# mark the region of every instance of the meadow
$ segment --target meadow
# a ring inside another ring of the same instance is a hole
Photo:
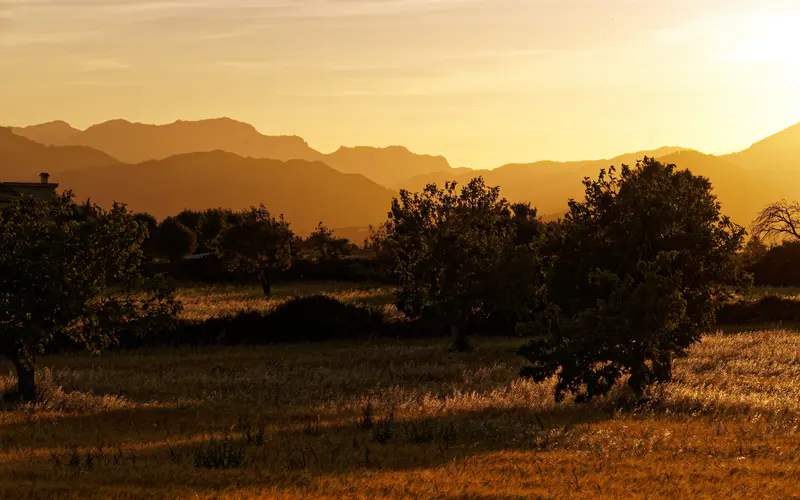
[[[522,359],[516,353],[524,338],[478,338],[471,353],[448,352],[446,340],[380,340],[252,347],[143,349],[110,352],[98,357],[82,354],[43,357],[38,376],[44,395],[42,403],[0,413],[0,498],[72,497],[77,498],[423,497],[505,497],[574,498],[731,497],[785,498],[797,495],[800,482],[800,331],[773,329],[732,333],[710,333],[675,365],[675,381],[655,388],[644,405],[633,404],[622,385],[607,397],[586,405],[553,401],[553,382],[535,383],[518,377]],[[181,290],[185,317],[202,318],[245,309],[267,310],[288,297],[325,292],[342,300],[390,308],[391,288],[310,284],[277,287],[275,300],[265,301],[254,287],[198,287]],[[0,364],[0,390],[14,383],[11,365]]]

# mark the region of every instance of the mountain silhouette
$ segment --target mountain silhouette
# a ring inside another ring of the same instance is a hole
[[[12,127],[12,131],[17,135],[22,136],[39,143],[53,146],[69,144],[74,137],[81,133],[81,131],[72,127],[68,123],[59,120],[26,127]]]
[[[203,209],[215,207],[241,209],[262,203],[274,214],[284,214],[294,230],[302,234],[312,231],[321,220],[330,227],[366,226],[384,221],[394,192],[358,174],[344,174],[322,163],[302,160],[281,161],[277,160],[246,158],[227,152],[215,151],[187,154],[120,167],[98,167],[65,172],[54,179],[63,187],[73,189],[78,200],[90,198],[102,206],[108,206],[114,201],[125,202],[132,210],[148,212],[160,219],[187,209]]]
[[[542,161],[530,164],[509,164],[493,170],[462,171],[456,176],[440,173],[416,177],[408,180],[404,188],[417,191],[432,182],[441,185],[448,180],[454,180],[463,186],[472,178],[481,174],[489,185],[500,185],[502,195],[512,201],[529,201],[543,214],[566,213],[568,199],[583,200],[584,188],[581,182],[585,177],[596,178],[600,170],[613,166],[619,169],[622,164],[635,165],[637,159],[649,156],[709,178],[720,201],[724,213],[740,224],[747,225],[753,220],[760,209],[770,202],[791,195],[791,183],[787,185],[785,174],[777,171],[757,172],[744,168],[725,159],[691,150],[674,147],[666,147],[653,150],[624,154],[611,159],[565,162]]]
[[[611,159],[561,162],[547,161],[504,165],[493,170],[453,169],[444,157],[414,154],[404,147],[343,147],[327,156],[309,147],[303,139],[292,136],[266,137],[248,124],[225,118],[194,122],[179,121],[168,125],[144,125],[116,119],[80,131],[61,121],[17,129],[0,129],[0,174],[4,180],[35,180],[39,171],[64,172],[53,181],[75,189],[80,197],[89,197],[106,204],[113,200],[128,202],[132,208],[163,217],[187,208],[229,207],[240,208],[263,202],[274,212],[283,212],[300,232],[314,227],[318,221],[357,232],[367,224],[384,221],[394,187],[419,191],[430,182],[441,184],[451,179],[463,184],[481,174],[490,185],[500,185],[503,195],[512,201],[531,201],[543,215],[563,214],[570,198],[583,199],[582,178],[596,178],[600,170],[623,164],[633,165],[647,155],[710,178],[725,213],[741,225],[748,225],[764,205],[781,198],[798,198],[794,186],[800,185],[800,123],[760,141],[742,152],[718,157],[674,146],[620,155]],[[135,165],[120,164],[116,156]],[[49,147],[34,141],[58,144]]]
[[[220,150],[231,152],[243,156],[284,160],[296,159],[319,160],[323,155],[309,147],[302,138],[294,136],[266,136],[261,134],[251,125],[226,118],[198,121],[178,121],[165,125],[153,125],[129,122],[124,120],[113,120],[92,126],[68,139],[64,144],[88,146],[106,153],[126,163],[137,163],[154,159],[160,159],[179,154]]]
[[[421,155],[413,153],[403,146],[393,146],[382,148],[362,147],[341,147],[336,151],[325,156],[324,161],[329,165],[345,173],[360,173],[367,176],[385,186],[394,186],[403,180],[414,176],[439,172],[449,172],[451,167],[447,159],[442,156]]]
[[[252,125],[226,118],[197,121],[178,121],[165,125],[153,125],[114,120],[95,125],[82,132],[61,121],[21,128],[13,128],[14,133],[46,145],[83,145],[102,151],[126,163],[138,163],[149,160],[166,158],[173,155],[220,150],[247,157],[283,160],[299,159],[311,161],[322,161],[342,172],[362,174],[384,186],[393,187],[401,180],[417,175],[447,170],[451,168],[445,157],[414,154],[401,145],[384,148],[365,147],[341,148],[333,153],[325,155],[311,148],[302,138],[295,136],[266,136],[259,133]]]
[[[795,125],[755,143],[750,147],[740,152],[722,157],[732,162],[750,168],[765,170],[785,170],[800,171],[800,123]]]
[[[27,182],[33,182],[38,181],[38,173],[47,172],[52,174],[72,169],[103,166],[111,166],[118,165],[119,161],[104,153],[85,146],[47,146],[15,134],[8,128],[0,127],[0,181]]]

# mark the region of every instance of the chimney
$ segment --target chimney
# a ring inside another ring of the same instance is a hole
[[[50,175],[49,173],[42,172],[44,173],[40,173],[40,180],[41,184],[47,184],[49,183],[49,179]]]

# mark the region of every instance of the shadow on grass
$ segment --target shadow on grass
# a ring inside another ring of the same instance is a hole
[[[415,418],[407,416],[393,419],[387,411],[376,411],[366,423],[363,418],[332,422],[303,419],[280,426],[238,420],[230,425],[208,426],[208,416],[194,408],[139,408],[88,415],[62,417],[57,420],[22,421],[1,426],[0,455],[5,454],[7,459],[0,461],[0,471],[17,474],[23,486],[27,480],[39,487],[52,482],[80,489],[147,486],[149,492],[167,492],[182,484],[209,494],[233,487],[279,487],[298,484],[311,478],[362,471],[401,471],[418,468],[436,468],[467,457],[501,451],[533,451],[557,448],[564,442],[577,439],[584,430],[579,426],[612,419],[616,411],[610,406],[561,406],[541,411],[520,408],[476,412],[462,411],[433,417]],[[197,466],[198,456],[208,457],[233,451],[244,459],[239,467],[206,468]]]

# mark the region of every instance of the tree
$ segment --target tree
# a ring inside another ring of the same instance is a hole
[[[318,257],[321,260],[325,261],[334,260],[338,260],[342,257],[351,253],[351,246],[349,241],[345,238],[336,238],[333,231],[320,222],[314,232],[307,238],[306,243]]]
[[[392,258],[390,269],[399,279],[398,304],[403,311],[412,316],[430,315],[448,323],[452,336],[454,349],[462,351],[469,348],[465,325],[476,313],[483,310],[489,300],[498,271],[507,259],[513,232],[509,222],[511,214],[508,203],[499,196],[499,188],[486,186],[482,178],[475,178],[458,192],[456,182],[447,182],[442,190],[432,183],[420,193],[413,194],[401,189],[399,198],[393,200],[381,246],[391,248],[384,253]]]
[[[194,232],[198,232],[204,212],[186,209],[173,216],[176,220]]]
[[[129,214],[123,205],[116,204],[107,212],[94,205],[90,216],[76,211],[69,194],[42,202],[26,196],[17,197],[0,214],[0,353],[14,364],[18,380],[18,395],[24,402],[37,399],[34,372],[36,356],[42,354],[47,345],[61,337],[69,338],[96,352],[113,343],[120,329],[134,327],[146,329],[156,326],[150,320],[163,321],[176,313],[179,307],[164,287],[144,280],[139,272],[146,229]]]
[[[258,275],[265,297],[271,297],[272,276],[274,272],[288,269],[291,265],[291,243],[294,235],[282,215],[277,218],[273,216],[262,205],[236,214],[235,220],[229,224],[220,232],[215,245],[219,256],[228,263],[230,269]]]
[[[607,173],[602,170],[597,180],[585,179],[586,197],[582,203],[571,199],[565,220],[552,227],[541,250],[544,310],[536,321],[519,326],[535,338],[519,351],[530,363],[521,373],[539,382],[557,374],[556,398],[561,401],[567,391],[575,394],[578,402],[606,393],[623,374],[630,374],[629,385],[639,397],[651,382],[671,380],[672,357],[682,355],[712,323],[718,305],[729,296],[730,288],[745,282],[735,256],[743,242],[745,231],[720,214],[720,206],[707,179],[645,157],[634,169],[623,165],[618,176],[613,168]]]
[[[218,208],[213,208],[203,212],[199,220],[199,224],[197,229],[198,241],[198,249],[203,252],[214,251],[214,246],[217,238],[222,230],[230,223],[235,221],[235,216],[234,212],[228,209]]]
[[[197,238],[195,232],[190,229],[173,217],[167,217],[158,227],[158,235],[157,242],[160,254],[168,258],[171,263],[176,264],[187,256],[192,254],[196,250]]]
[[[763,209],[754,222],[752,226],[752,234],[766,241],[787,239],[800,240],[800,203],[796,202],[788,202],[784,199],[769,205]]]
[[[142,245],[142,249],[146,258],[151,261],[158,253],[158,223],[154,216],[148,213],[135,213],[133,216],[134,220],[147,230],[147,233]]]

